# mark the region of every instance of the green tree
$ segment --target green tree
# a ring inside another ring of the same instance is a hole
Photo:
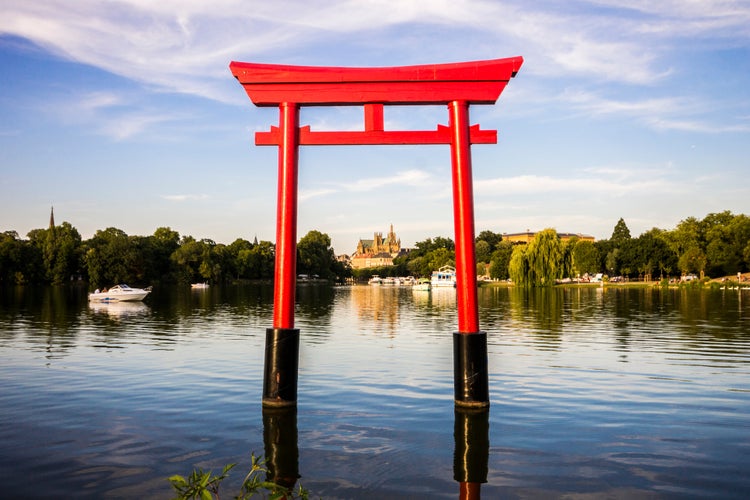
[[[36,229],[29,232],[30,244],[38,248],[42,256],[43,272],[46,281],[57,284],[70,280],[73,275],[81,274],[81,255],[82,251],[80,234],[70,223],[64,222],[58,226],[53,226],[47,229]]]
[[[455,266],[455,252],[444,247],[442,248],[438,248],[428,253],[426,257],[428,261],[428,267],[429,271],[426,275],[431,275],[433,272],[446,265]]]
[[[484,240],[478,240],[475,245],[475,254],[477,263],[489,263],[491,259],[492,252],[492,248],[489,243]]]
[[[253,244],[244,239],[239,238],[227,246],[228,258],[225,274],[236,279],[247,278],[249,277],[243,274],[244,269],[241,262],[240,253],[244,251],[248,251],[253,248]]]
[[[257,245],[253,245],[252,248],[240,250],[238,257],[240,272],[242,276],[251,279],[270,279],[274,277],[275,255],[275,248],[272,242],[266,241],[260,241]]]
[[[522,245],[514,245],[508,267],[510,278],[514,283],[520,286],[530,286],[528,260],[526,254],[528,247],[527,243]]]
[[[667,276],[673,270],[677,268],[677,256],[662,236],[662,231],[656,228],[644,233],[637,238],[633,239],[625,246],[627,266],[630,270],[646,277],[651,276],[658,272],[662,278],[666,272]]]
[[[719,214],[709,214],[702,222],[705,231],[707,267],[710,276],[733,275],[738,272],[743,272],[747,270],[744,253],[750,239],[750,218],[744,215],[733,216],[728,210]]]
[[[605,268],[610,275],[625,274],[629,274],[629,267],[625,266],[626,271],[623,271],[622,258],[621,259],[622,250],[619,248],[613,248],[606,254],[605,263]]]
[[[416,276],[430,276],[432,272],[445,265],[450,265],[455,266],[455,244],[450,238],[438,237],[433,238],[428,238],[415,244],[415,249],[408,253],[404,265],[409,274]]]
[[[130,282],[132,277],[130,271],[133,267],[134,258],[130,239],[125,232],[113,227],[102,230],[98,230],[92,238],[85,243],[86,251],[84,259],[91,286],[96,287],[110,286],[117,283]]]
[[[510,275],[514,282],[526,286],[554,286],[555,280],[563,277],[564,265],[564,250],[562,242],[554,229],[546,229],[537,233],[531,242],[527,245],[514,248],[510,264]]]
[[[0,234],[0,284],[24,284],[29,277],[26,274],[23,263],[24,246],[24,242],[20,240],[16,231],[6,231]]]
[[[678,268],[682,274],[699,273],[704,272],[707,262],[705,254],[698,246],[688,248],[678,259]]]
[[[496,249],[491,256],[489,273],[491,278],[504,280],[510,278],[509,267],[514,245],[508,241],[499,242]]]
[[[148,270],[144,279],[147,283],[151,283],[161,281],[176,281],[174,263],[171,258],[172,253],[179,249],[180,234],[168,227],[159,227],[148,240],[150,253]]]
[[[483,230],[475,239],[476,243],[483,241],[487,243],[490,247],[490,252],[494,251],[499,243],[502,241],[502,235],[488,230]]]
[[[701,223],[694,217],[688,217],[680,222],[674,230],[664,232],[663,236],[678,259],[677,268],[682,274],[695,273],[700,273],[704,271],[706,267],[705,244],[702,234]]]
[[[316,275],[326,279],[335,279],[336,275],[335,271],[339,266],[334,250],[331,245],[331,240],[329,236],[316,230],[311,230],[300,240],[297,246],[297,271],[301,274]]]
[[[572,249],[572,274],[578,275],[591,274],[596,274],[601,269],[599,251],[593,242],[584,240],[577,240]]]
[[[210,252],[204,240],[196,241],[194,237],[190,236],[183,236],[177,249],[171,254],[170,258],[176,267],[176,271],[179,283],[190,283],[201,280],[201,266],[204,254]],[[203,271],[207,271],[205,265]]]
[[[616,246],[620,246],[632,238],[629,230],[623,218],[620,218],[614,227],[612,235],[610,239]]]
[[[554,286],[555,280],[563,277],[564,265],[563,245],[559,237],[554,229],[546,229],[536,234],[533,239],[528,245],[526,253],[526,257],[528,261],[529,277],[530,284],[537,286]]]

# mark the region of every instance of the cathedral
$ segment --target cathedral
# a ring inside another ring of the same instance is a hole
[[[395,235],[392,223],[387,238],[383,238],[383,234],[379,232],[374,233],[374,239],[360,239],[355,252],[351,258],[351,268],[358,269],[393,265],[393,258],[397,256],[401,253],[401,241]]]

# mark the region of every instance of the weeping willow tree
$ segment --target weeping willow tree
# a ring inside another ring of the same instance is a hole
[[[518,245],[513,248],[508,267],[508,271],[510,278],[516,285],[527,286],[529,285],[528,280],[529,275],[528,268],[528,262],[526,257],[526,253],[528,245]]]
[[[545,229],[535,235],[533,240],[529,244],[514,248],[509,265],[509,273],[513,281],[519,285],[526,286],[553,286],[556,279],[564,277],[565,257],[564,247],[559,237],[554,229]]]

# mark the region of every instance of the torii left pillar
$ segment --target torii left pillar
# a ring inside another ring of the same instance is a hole
[[[296,406],[299,347],[299,330],[294,328],[294,307],[295,303],[298,146],[303,145],[372,145],[449,144],[451,156],[456,256],[458,329],[453,335],[454,355],[454,391],[456,407],[488,408],[489,401],[486,333],[479,329],[477,295],[472,176],[470,146],[475,143],[497,143],[496,130],[482,130],[469,124],[469,105],[474,104],[493,104],[524,61],[521,57],[510,58],[460,63],[382,68],[309,67],[232,62],[229,68],[257,106],[278,106],[280,113],[279,126],[256,134],[256,145],[277,145],[279,150],[276,249],[273,328],[267,329],[263,394],[263,406],[268,407]],[[450,124],[430,131],[384,131],[383,105],[447,105]],[[300,106],[343,106],[364,107],[364,131],[311,131],[309,126],[299,127]]]
[[[294,329],[294,314],[296,283],[296,252],[298,181],[298,140],[299,107],[296,103],[284,102],[280,104],[280,120],[279,129],[282,131],[279,144],[278,161],[277,214],[273,327],[266,330],[266,334],[263,394],[263,405],[277,407],[296,406],[299,350],[299,329]]]

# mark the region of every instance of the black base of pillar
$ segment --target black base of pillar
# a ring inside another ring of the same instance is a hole
[[[489,406],[488,375],[487,345],[486,332],[466,333],[454,332],[453,340],[454,350],[454,383],[455,405],[464,407],[481,408]]]
[[[299,329],[269,328],[266,332],[264,379],[263,388],[263,407],[283,407],[296,406],[297,398],[297,390],[299,347]]]
[[[454,439],[455,443],[454,454],[454,480],[461,483],[487,483],[489,451],[489,408],[476,409],[456,407],[454,411],[455,416],[454,427]]]

